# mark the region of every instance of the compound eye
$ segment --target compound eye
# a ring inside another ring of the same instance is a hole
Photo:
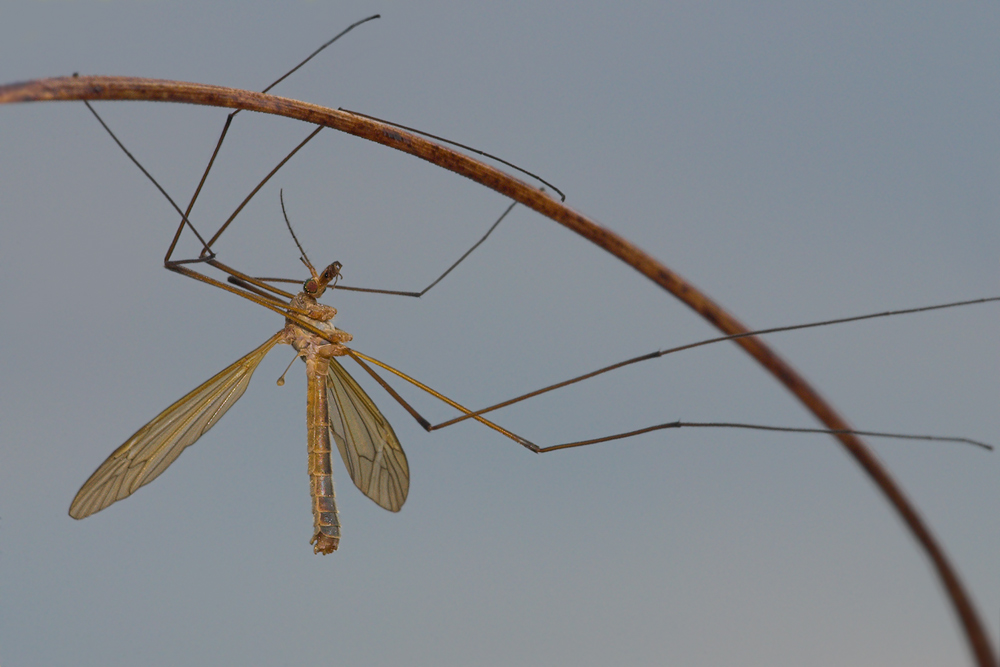
[[[342,265],[338,262],[335,262],[324,269],[321,279],[324,283],[328,283],[334,279],[339,273],[340,269]]]
[[[311,294],[315,294],[318,290],[318,286],[317,282],[313,279],[309,279],[304,283],[303,288],[304,291]]]

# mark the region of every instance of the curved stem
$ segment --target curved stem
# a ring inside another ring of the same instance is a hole
[[[532,186],[478,160],[414,134],[359,115],[259,93],[200,84],[139,78],[94,76],[45,79],[0,86],[0,104],[35,101],[106,100],[138,100],[172,102],[245,109],[279,115],[329,127],[405,152],[464,176],[505,195],[568,228],[601,247],[674,295],[727,335],[746,333],[748,329],[696,287],[620,236],[572,210]],[[882,464],[857,436],[845,432],[835,436],[884,494],[929,557],[963,627],[972,654],[981,667],[994,667],[996,662],[988,636],[956,572],[920,515]],[[758,337],[745,337],[734,340],[797,397],[826,427],[839,432],[852,428],[816,390]]]

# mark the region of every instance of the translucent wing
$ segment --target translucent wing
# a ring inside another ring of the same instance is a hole
[[[330,428],[346,467],[354,483],[363,493],[385,509],[395,512],[400,510],[407,497],[409,484],[409,471],[406,457],[391,426],[367,394],[335,359],[330,358],[330,371],[327,375],[327,388]]]
[[[91,476],[78,492],[69,509],[70,517],[82,519],[128,496],[157,477],[189,446],[212,427],[243,394],[255,369],[270,349],[278,342],[280,331],[259,347],[234,363],[177,401],[140,429],[113,453]]]

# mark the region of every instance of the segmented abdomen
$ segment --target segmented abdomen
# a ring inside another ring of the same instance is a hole
[[[337,549],[340,537],[340,526],[336,504],[332,473],[331,446],[326,387],[326,374],[329,362],[319,359],[307,359],[307,425],[308,467],[310,479],[310,490],[314,520],[314,535],[310,543],[314,545],[314,553],[328,554]]]

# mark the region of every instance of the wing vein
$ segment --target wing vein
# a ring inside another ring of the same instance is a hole
[[[408,496],[409,470],[405,454],[391,426],[371,399],[357,383],[335,359],[331,359],[327,381],[328,401],[331,429],[345,465],[355,485],[367,496],[382,507],[391,511],[399,511]]]
[[[91,476],[83,485],[71,504],[69,512],[73,518],[81,519],[105,508],[111,504],[128,496],[157,477],[189,446],[193,444],[219,420],[245,392],[254,371],[266,354],[280,339],[280,331],[257,348],[235,362],[181,398],[140,429],[116,450]]]

